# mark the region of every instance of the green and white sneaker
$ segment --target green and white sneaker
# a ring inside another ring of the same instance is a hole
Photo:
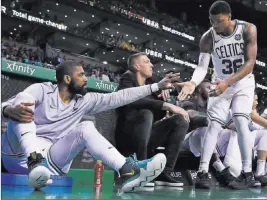
[[[166,164],[166,157],[164,154],[160,153],[149,159],[140,161],[134,159],[131,157],[126,158],[126,162],[123,166],[119,171],[120,175],[120,177],[122,180],[122,186],[121,191],[124,192],[133,192],[137,191],[148,183],[155,179],[158,175],[159,176],[164,169]]]

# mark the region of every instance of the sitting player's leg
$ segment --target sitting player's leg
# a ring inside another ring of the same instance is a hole
[[[252,148],[253,142],[250,138],[251,132],[249,129],[249,119],[250,119],[249,115],[251,112],[253,103],[254,95],[254,86],[252,87],[248,87],[243,89],[237,93],[233,99],[232,103],[232,107],[233,117],[235,125],[238,135],[238,142],[241,154],[242,162],[242,172],[238,179],[229,184],[230,187],[236,189],[245,189],[254,185],[255,183],[254,175],[252,173]]]
[[[9,121],[8,124],[7,135],[10,147],[12,149],[12,153],[21,155],[16,158],[7,155],[3,156],[3,161],[6,166],[11,166],[6,169],[14,173],[25,174],[29,174],[29,184],[34,187],[38,188],[46,186],[46,184],[50,182],[49,180],[51,172],[48,170],[46,161],[40,152],[40,151],[36,134],[36,126],[34,122],[28,123],[21,123],[13,121]],[[23,102],[23,103],[34,102],[34,100],[32,96],[24,92],[20,92],[15,98],[12,106],[16,107],[15,106]],[[36,180],[35,176],[36,178],[40,177],[37,182],[32,182],[32,180]],[[34,106],[29,107],[34,113]]]
[[[122,141],[126,147],[126,149],[133,150],[127,156],[131,154],[136,153],[137,159],[142,160],[149,158],[148,157],[148,145],[151,135],[151,131],[154,119],[152,111],[145,109],[141,109],[136,112],[134,111],[130,113],[126,116],[125,123],[126,124],[119,124],[116,126],[123,126],[123,128],[122,135],[123,133],[125,137],[126,135],[127,140]]]
[[[219,182],[221,186],[228,186],[229,183],[235,179],[235,178],[231,173],[229,169],[230,169],[230,166],[226,167],[222,162],[216,149],[212,156],[211,161],[212,166],[214,167],[217,173],[217,177]]]
[[[225,167],[228,167],[230,172],[233,176],[237,177],[240,175],[242,168],[242,164],[241,155],[238,143],[237,133],[236,132],[231,130],[227,130],[230,135],[230,137],[227,145],[226,146],[226,150],[224,155],[224,159],[223,163]],[[223,151],[225,150],[220,150]]]
[[[199,170],[201,173],[203,171],[208,172],[210,160],[216,146],[218,134],[221,130],[222,129],[221,124],[215,121],[210,121],[208,128],[206,132],[203,140],[203,144],[200,163]]]
[[[117,171],[122,179],[123,183],[122,188],[123,191],[131,191],[135,189],[135,187],[144,186],[148,182],[152,180],[160,174],[163,170],[165,166],[166,162],[166,157],[162,154],[158,154],[151,159],[140,161],[133,160],[132,158],[126,158],[120,154],[114,146],[99,133],[92,122],[87,121],[81,123],[77,125],[77,127],[68,134],[56,142],[50,149],[48,153],[48,160],[49,164],[55,168],[59,173],[67,173],[70,164],[74,157],[85,147],[86,147],[89,153],[96,159],[102,160],[105,164]]]
[[[213,153],[210,162],[215,169],[218,173],[219,179],[219,181],[222,185],[227,186],[229,182],[233,180],[234,176],[230,173],[229,168],[230,167],[225,167],[225,166],[222,162],[219,156],[225,156],[225,151],[223,147],[227,146],[229,141],[230,134],[226,134],[230,131],[228,130],[222,130],[219,134],[219,135],[215,151]],[[195,130],[188,134],[185,141],[183,145],[183,149],[191,151],[196,157],[199,157],[200,155],[202,143],[204,138],[207,127],[202,127],[204,128],[199,128]],[[218,153],[219,150],[220,154]]]
[[[222,129],[221,124],[215,121],[210,121],[209,125],[206,132],[203,140],[203,144],[201,152],[201,158],[200,162],[199,171],[197,175],[197,178],[195,187],[200,188],[209,188],[210,186],[210,182],[208,174],[210,160],[213,153],[215,149],[217,141],[218,133]]]
[[[251,133],[254,135],[255,135],[255,144],[257,151],[257,166],[255,175],[255,179],[259,181],[260,181],[262,186],[267,186],[267,177],[265,176],[267,173],[265,170],[266,161],[267,157],[267,130],[265,129],[263,130],[256,130]]]
[[[220,173],[221,172],[225,169],[225,167],[221,161],[218,153],[216,149],[215,149],[214,153],[212,155],[211,160],[210,162],[216,171]]]
[[[209,98],[208,105],[208,112],[207,112],[209,120],[209,124],[203,141],[203,145],[201,153],[201,158],[200,162],[199,171],[197,175],[196,183],[195,187],[200,188],[210,188],[210,180],[208,174],[209,165],[211,157],[215,149],[219,132],[222,130],[222,126],[226,124],[225,123],[227,119],[229,114],[229,110],[231,99],[231,95],[227,90],[225,93],[218,97],[213,97]]]
[[[190,151],[197,157],[199,157],[201,153],[202,145],[206,131],[207,131],[207,127],[201,127],[203,128],[198,128],[191,132],[187,134],[184,142],[182,148],[182,150]],[[220,172],[224,170],[225,168],[219,157],[217,150],[215,148],[215,150],[212,155],[210,162],[217,172]]]
[[[181,151],[191,151],[194,155],[196,157],[200,157],[201,153],[202,145],[205,134],[207,130],[207,127],[202,127],[194,130],[187,134],[184,140]]]
[[[216,149],[220,157],[224,157],[224,159],[223,164],[224,168],[221,172],[220,170],[223,168],[216,170],[220,172],[219,175],[219,181],[222,185],[227,186],[228,186],[230,182],[231,182],[240,174],[241,168],[241,158],[237,140],[237,133],[234,131],[227,129],[223,129],[219,134]],[[216,164],[214,162],[213,166],[216,168],[214,165]]]
[[[148,146],[148,152],[154,152],[155,149],[164,144],[165,148],[164,154],[167,156],[167,161],[166,166],[163,172],[155,181],[155,185],[166,186],[183,186],[183,183],[175,179],[171,175],[174,169],[181,147],[188,129],[189,123],[180,115],[175,115],[163,120],[155,122],[152,129],[151,133],[151,137]]]

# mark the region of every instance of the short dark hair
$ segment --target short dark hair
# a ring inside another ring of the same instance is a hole
[[[231,9],[229,4],[225,1],[217,1],[215,2],[211,5],[211,6],[209,10],[209,12],[211,15],[226,14],[231,14]]]
[[[78,63],[73,61],[65,61],[61,63],[56,69],[56,78],[58,83],[62,83],[64,80],[64,75],[68,75],[71,76],[74,68],[77,66],[81,66],[82,65]]]
[[[136,53],[130,56],[127,61],[127,65],[129,70],[133,71],[134,69],[134,67],[133,66],[136,59],[137,58],[144,55],[146,56],[148,55],[144,52],[138,52],[140,53]]]

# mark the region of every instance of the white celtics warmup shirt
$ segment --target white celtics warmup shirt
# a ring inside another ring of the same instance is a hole
[[[244,43],[243,34],[245,27],[246,22],[238,20],[235,20],[236,24],[235,28],[233,32],[230,36],[223,36],[216,33],[215,30],[211,27],[210,29],[212,34],[213,40],[213,49],[211,55],[214,68],[214,77],[217,81],[217,79],[223,80],[227,79],[233,74],[237,72],[240,67],[244,64]],[[248,74],[244,79],[251,78],[252,74]]]

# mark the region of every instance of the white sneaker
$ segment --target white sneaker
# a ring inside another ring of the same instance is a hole
[[[145,187],[155,187],[155,183],[153,182],[148,182],[148,183],[143,186]]]
[[[121,169],[120,173],[122,180],[122,189],[121,187],[122,192],[132,192],[137,191],[148,183],[155,179],[158,175],[159,176],[165,167],[166,163],[166,157],[164,154],[160,153],[149,159],[141,161],[134,160],[133,158],[129,157],[126,160],[125,169]]]
[[[52,179],[50,179],[51,173],[48,168],[48,167],[46,159],[40,154],[35,152],[29,156],[28,161],[29,174],[28,175],[28,184],[34,188],[37,189],[39,189],[46,186],[50,184],[52,184]]]

